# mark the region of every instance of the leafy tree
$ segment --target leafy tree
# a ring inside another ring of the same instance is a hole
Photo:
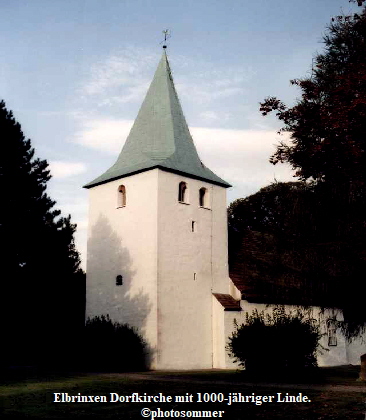
[[[238,199],[231,203],[228,209],[228,221],[230,230],[243,234],[248,230],[275,234],[279,234],[284,231],[286,236],[297,237],[301,234],[302,229],[308,230],[310,222],[308,219],[312,217],[309,207],[313,196],[312,186],[304,182],[277,182],[263,188],[258,192],[246,198]]]
[[[364,185],[366,176],[365,163],[366,122],[366,9],[363,14],[332,22],[324,39],[325,53],[315,56],[312,77],[303,79],[294,80],[290,82],[299,87],[302,93],[301,99],[291,108],[286,107],[284,103],[273,97],[268,98],[260,105],[263,116],[274,110],[279,119],[285,123],[281,131],[291,133],[291,144],[281,143],[271,159],[272,163],[287,162],[291,164],[300,179],[304,180],[311,179],[336,183],[353,183]]]
[[[250,315],[246,312],[246,321],[241,325],[236,325],[236,330],[229,339],[228,347],[229,353],[241,367],[250,373],[261,374],[277,374],[282,378],[287,375],[293,374],[297,376],[317,367],[316,354],[320,346],[319,342],[321,335],[318,323],[305,312],[299,310],[294,313],[286,313],[283,306],[279,306],[272,309],[272,314],[255,311]]]
[[[366,0],[349,0],[350,3],[357,3],[357,5],[361,7]]]
[[[145,360],[146,356],[145,351],[147,344],[135,329],[126,324],[122,324],[112,321],[108,315],[99,317],[89,318],[86,323],[83,340],[84,352],[83,359],[85,366],[88,370],[111,371],[115,371],[119,372],[123,371],[146,370],[146,365]]]
[[[318,230],[320,222],[315,219],[318,215],[314,210],[318,205],[318,197],[314,190],[314,186],[303,182],[290,182],[286,183],[275,183],[244,199],[235,200],[228,208],[229,232],[229,256],[230,276],[239,287],[247,300],[271,303],[310,305],[336,306],[340,304],[338,295],[340,286],[339,278],[345,265],[340,263],[345,257],[330,246],[319,243]],[[336,271],[332,260],[336,253],[338,263]]]
[[[47,161],[36,158],[30,140],[25,138],[20,125],[14,118],[12,112],[6,109],[5,103],[0,101],[0,134],[2,149],[0,156],[0,185],[2,196],[0,211],[0,235],[2,255],[2,286],[3,332],[7,353],[7,363],[40,363],[48,359],[54,359],[54,352],[66,341],[78,324],[83,324],[83,303],[85,299],[83,289],[84,275],[79,267],[80,261],[73,237],[76,226],[71,223],[70,216],[62,218],[59,210],[54,209],[55,202],[46,194],[47,183],[51,177]]]
[[[294,168],[300,180],[312,182],[317,205],[312,208],[314,215],[314,228],[316,235],[313,245],[319,247],[327,268],[325,278],[330,279],[336,277],[343,288],[339,287],[337,299],[349,321],[348,335],[356,334],[359,327],[366,324],[366,312],[362,309],[366,288],[363,279],[366,267],[366,111],[366,8],[361,13],[333,19],[324,38],[325,51],[315,57],[311,76],[303,79],[293,80],[292,84],[300,88],[301,97],[294,106],[289,108],[277,98],[269,97],[261,105],[260,109],[264,115],[274,111],[279,119],[284,124],[280,131],[290,133],[290,143],[281,142],[271,159],[271,163],[287,162]]]

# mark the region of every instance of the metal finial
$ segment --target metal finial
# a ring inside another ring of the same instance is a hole
[[[164,30],[162,32],[164,35],[164,39],[161,43],[161,44],[164,43],[163,46],[164,49],[168,48],[167,47],[167,41],[171,36],[170,30],[168,29]]]

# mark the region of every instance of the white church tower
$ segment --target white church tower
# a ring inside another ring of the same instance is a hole
[[[165,49],[153,80],[126,142],[115,164],[103,174],[85,186],[90,192],[87,274],[87,318],[108,313],[112,320],[136,327],[149,344],[152,369],[189,369],[225,367],[225,350],[224,309],[238,309],[237,303],[230,294],[236,292],[228,276],[226,190],[230,185],[216,175],[201,162],[188,129],[174,85]]]

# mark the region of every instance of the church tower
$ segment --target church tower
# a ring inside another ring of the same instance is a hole
[[[228,276],[226,190],[230,185],[211,171],[201,162],[186,123],[174,85],[165,49],[147,94],[129,135],[115,164],[103,174],[85,186],[90,192],[87,274],[87,317],[109,314],[112,320],[136,327],[149,344],[152,369],[189,369],[223,367],[225,339],[222,327],[222,315],[217,312],[219,297],[229,297],[231,281]]]

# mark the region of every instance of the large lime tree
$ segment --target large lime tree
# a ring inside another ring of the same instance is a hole
[[[264,116],[273,111],[282,123],[281,132],[290,133],[290,140],[279,144],[270,161],[274,164],[285,162],[291,165],[299,179],[312,184],[317,195],[317,204],[313,209],[316,232],[315,241],[327,255],[328,277],[339,282],[338,295],[335,299],[342,308],[348,320],[347,332],[352,336],[366,321],[366,313],[363,302],[366,291],[364,276],[366,268],[366,10],[364,6],[360,13],[349,16],[338,16],[333,19],[324,38],[325,51],[314,57],[311,77],[294,80],[291,83],[300,89],[301,95],[294,106],[288,107],[276,97],[268,97],[261,105],[260,109]]]

